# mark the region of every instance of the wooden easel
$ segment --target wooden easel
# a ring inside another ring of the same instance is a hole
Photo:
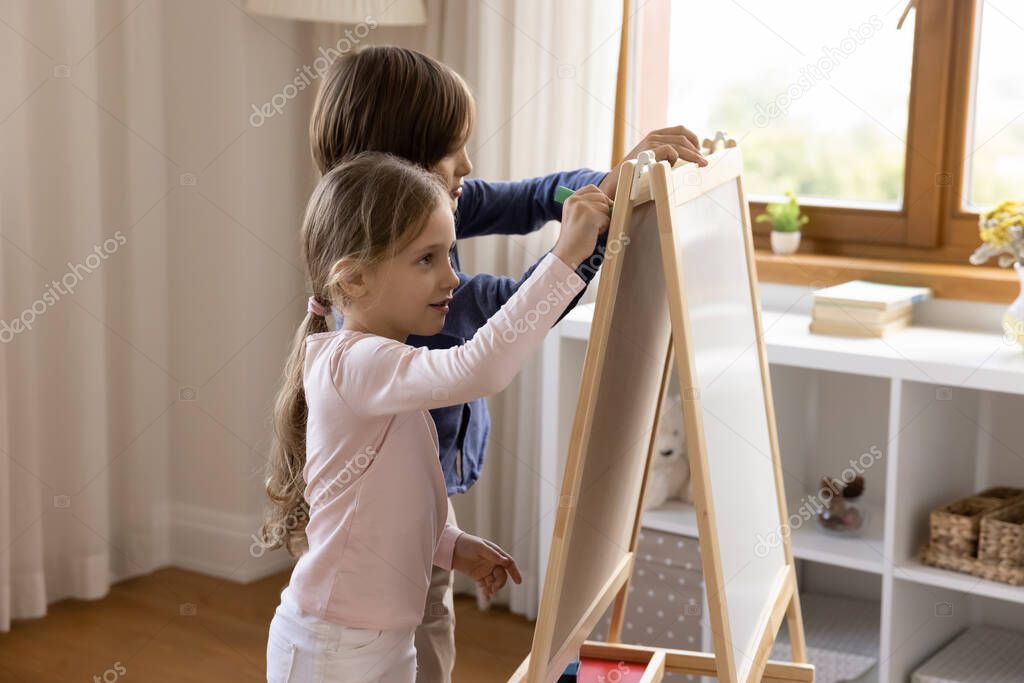
[[[789,534],[777,438],[758,301],[750,221],[741,181],[742,160],[734,142],[721,133],[707,141],[709,165],[681,164],[674,168],[650,158],[628,162],[620,174],[604,263],[532,649],[509,682],[548,683],[555,681],[576,656],[646,664],[643,681],[660,681],[666,671],[708,676],[732,683],[813,681],[813,667],[806,663],[806,649]],[[714,654],[619,643],[641,521],[641,501],[654,444],[656,423],[674,362],[681,388]],[[740,369],[721,371],[728,381],[760,384],[746,416],[771,452],[760,462],[754,454],[747,463],[763,483],[760,516],[749,524],[764,524],[765,504],[770,522],[787,531],[753,570],[736,571],[736,558],[750,529],[717,528],[715,498],[728,499],[732,492],[722,484],[723,459],[742,452],[710,453],[708,436],[726,432],[713,424],[705,434],[704,417],[720,389],[700,377],[707,347],[706,328],[693,328],[686,297],[690,288],[700,298],[700,287],[685,279],[700,270],[700,262],[684,262],[705,250],[711,259],[717,249],[728,257],[721,262],[747,273],[741,288],[731,287],[735,302],[729,317],[751,340]],[[784,614],[787,618],[794,663],[766,661]],[[614,600],[608,643],[584,640]],[[702,230],[700,217],[715,211],[714,203],[735,218],[735,227],[718,217],[723,226]],[[681,244],[694,235],[707,236],[706,246]],[[763,581],[763,590],[752,592],[744,581]],[[736,610],[755,594],[755,610]],[[740,637],[751,647],[736,646]],[[714,152],[717,141],[726,149]]]

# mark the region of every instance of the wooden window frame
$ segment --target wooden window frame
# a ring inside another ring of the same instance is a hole
[[[936,296],[987,301],[1012,301],[1018,292],[1017,276],[992,264],[980,267],[968,265],[968,258],[978,244],[977,214],[963,209],[966,147],[970,118],[979,0],[916,0],[902,209],[888,210],[808,203],[802,207],[811,220],[803,230],[800,253],[783,258],[769,252],[769,226],[754,223],[754,235],[760,279],[821,287],[859,276],[883,282],[923,284],[932,287]],[[637,25],[644,37],[636,54],[636,109],[638,122],[665,121],[666,103],[663,84],[667,79],[667,68],[649,68],[658,59],[668,65],[670,0],[649,0],[642,8]],[[752,216],[764,211],[764,202],[750,201]],[[645,77],[660,83],[645,83]]]

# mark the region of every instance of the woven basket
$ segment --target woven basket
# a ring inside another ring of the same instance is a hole
[[[1009,487],[992,487],[974,495],[979,497],[996,498],[1006,502],[1017,502],[1013,499],[1024,496],[1024,489]]]
[[[937,550],[943,549],[955,554],[976,557],[977,553],[981,516],[1005,505],[1006,499],[997,497],[981,496],[970,496],[953,502],[933,511],[930,516],[930,546]]]
[[[1024,499],[982,516],[979,540],[979,560],[994,562],[1009,566],[1024,567]]]
[[[1024,566],[1010,566],[1003,563],[994,563],[955,553],[942,548],[927,546],[923,549],[920,557],[924,564],[944,569],[952,570],[969,574],[985,579],[1001,582],[1016,586],[1024,586]]]

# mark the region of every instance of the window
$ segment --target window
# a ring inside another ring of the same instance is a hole
[[[670,18],[672,35],[686,37],[671,42],[668,102],[668,121],[683,121],[694,130],[709,131],[725,128],[744,148],[745,186],[752,198],[775,199],[792,189],[806,203],[866,204],[898,210],[902,203],[913,36],[913,18],[898,32],[896,26],[902,7],[891,1],[843,3],[804,0],[782,3],[765,0],[744,0],[740,2],[674,2]],[[727,33],[730,43],[744,48],[724,50],[722,39]],[[703,31],[691,25],[690,17],[700,15]]]
[[[752,215],[762,211],[765,202],[794,189],[810,218],[804,234],[800,253],[964,265],[967,279],[977,276],[966,261],[978,243],[977,212],[986,206],[1024,193],[1024,72],[1018,46],[1024,43],[1024,2],[1000,0],[915,0],[900,31],[895,28],[908,0],[836,2],[749,0],[647,0],[641,7],[637,33],[643,37],[636,87],[639,120],[686,124],[703,136],[726,128],[744,150],[745,180]],[[768,227],[755,223],[755,246],[766,249]],[[650,66],[652,54],[668,63],[667,75]]]
[[[976,49],[973,102],[967,138],[963,208],[973,212],[981,212],[1002,201],[1024,196],[1024,59],[1020,47],[1024,40],[1024,3],[1003,1],[994,3],[987,1],[981,4],[979,39]]]

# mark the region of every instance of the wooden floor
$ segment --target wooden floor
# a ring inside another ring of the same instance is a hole
[[[265,653],[267,628],[289,574],[285,572],[245,586],[180,569],[166,569],[113,586],[108,597],[98,601],[67,600],[51,605],[47,618],[15,622],[10,632],[0,635],[0,678],[1,682],[62,683],[69,681],[115,681],[157,683],[212,683],[265,681]],[[456,639],[458,655],[454,678],[455,683],[487,683],[507,680],[529,650],[533,628],[531,623],[502,609],[480,612],[471,598],[456,599]]]

